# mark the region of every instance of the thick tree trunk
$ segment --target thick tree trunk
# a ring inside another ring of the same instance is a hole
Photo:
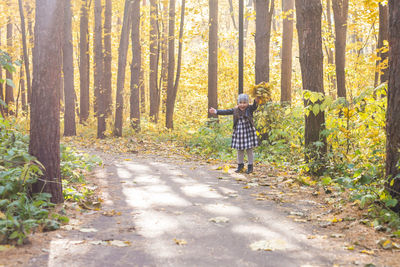
[[[150,116],[153,122],[158,123],[160,100],[160,94],[159,89],[157,85],[158,69],[158,37],[158,29],[157,25],[158,9],[156,0],[150,0],[150,52],[149,75],[149,80],[150,102]]]
[[[95,98],[95,112],[97,119],[97,138],[101,139],[105,137],[104,133],[106,129],[105,116],[105,107],[104,94],[103,77],[104,73],[103,64],[103,56],[102,29],[102,9],[101,0],[95,0],[94,15],[95,19],[94,42],[94,76]]]
[[[175,0],[170,0],[169,13],[169,24],[168,47],[168,71],[167,94],[166,117],[166,126],[169,130],[173,128],[173,112],[174,104],[172,101],[172,96],[174,88],[174,79],[175,57]]]
[[[29,58],[27,44],[26,28],[24,11],[23,7],[22,0],[19,0],[19,8],[21,23],[22,44],[23,46],[23,60],[25,68],[26,78],[26,83],[28,91],[28,95],[30,91],[31,93],[31,81],[29,63]],[[26,107],[27,106],[23,105],[23,110],[26,111]]]
[[[133,4],[132,11],[132,30],[131,34],[132,44],[132,52],[131,75],[131,82],[130,111],[130,119],[132,128],[136,130],[140,130],[140,89],[141,57],[140,31],[140,0],[135,0]]]
[[[60,88],[62,56],[62,44],[64,0],[36,0],[35,39],[33,66],[32,101],[31,105],[30,134],[29,152],[39,160],[44,166],[43,175],[32,187],[32,192],[37,193],[44,192],[52,194],[51,201],[54,203],[63,203],[62,187],[60,173]]]
[[[131,27],[132,14],[132,7],[131,0],[126,0],[125,3],[123,20],[122,25],[118,55],[118,67],[117,82],[116,101],[115,122],[114,135],[118,137],[122,136],[123,117],[124,101],[123,96],[124,92],[124,88],[126,69],[127,54],[129,42],[129,35]],[[141,1],[137,0],[135,1]]]
[[[336,36],[335,41],[335,57],[337,89],[337,93],[338,97],[342,97],[346,99],[345,73],[345,65],[346,43],[347,24],[348,8],[348,0],[332,0],[332,5],[335,23],[335,32]]]
[[[86,122],[89,116],[90,105],[89,92],[90,69],[89,46],[89,34],[88,23],[89,25],[88,16],[88,0],[81,0],[80,27],[80,41],[79,45],[80,53],[80,62],[79,66],[80,78],[80,123],[82,124]]]
[[[6,83],[5,100],[7,107],[5,108],[5,112],[8,116],[8,114],[12,115],[13,113],[11,106],[14,104],[14,96],[13,87]],[[12,55],[11,51],[13,46],[13,25],[11,19],[11,17],[8,17],[7,28],[7,49],[9,52],[10,56]],[[6,79],[13,81],[13,75],[10,71],[6,70]]]
[[[282,54],[281,72],[281,104],[291,104],[291,95],[292,91],[291,88],[292,66],[292,54],[293,32],[293,22],[294,4],[294,0],[282,0],[282,9],[285,15],[283,19],[282,45],[282,49],[281,56]]]
[[[255,45],[256,49],[255,70],[255,83],[258,84],[262,82],[269,82],[269,55],[270,47],[269,49],[270,42],[271,30],[271,26],[272,18],[274,10],[274,0],[255,0],[256,16],[256,22]]]
[[[321,26],[321,20],[322,8],[320,0],[296,0],[295,3],[296,9],[298,40],[299,40],[300,62],[302,77],[303,90],[308,90],[314,92],[324,93],[323,82],[323,58],[322,49]],[[326,138],[319,136],[324,129],[325,120],[323,111],[321,111],[315,116],[312,111],[305,119],[305,145],[307,149],[313,149],[306,156],[307,161],[308,160],[315,157],[319,154],[326,154]],[[316,148],[311,146],[317,141],[321,141],[325,144]],[[305,102],[307,106],[309,103]]]
[[[105,109],[106,115],[110,115],[112,110],[112,88],[111,84],[112,76],[112,62],[111,43],[112,21],[112,0],[105,0],[105,4],[104,27],[104,83],[103,81],[104,89],[104,95]]]
[[[388,24],[388,7],[387,5],[383,5],[379,2],[379,25],[378,50],[378,58],[380,58],[377,63],[379,64],[378,77],[380,76],[380,82],[382,83],[387,81],[388,79],[389,71],[385,63],[387,61],[388,53],[384,51],[381,51],[384,46],[384,41],[389,39],[388,38],[389,33]],[[376,79],[375,85],[377,85],[379,79]]]
[[[218,108],[218,47],[218,0],[209,0],[209,42],[208,65],[208,109],[212,107],[216,109]],[[213,114],[208,113],[209,118],[213,117],[216,118],[217,116]]]
[[[386,146],[386,175],[388,180],[386,187],[390,194],[400,202],[400,180],[398,176],[400,173],[399,165],[400,153],[400,75],[400,1],[389,0],[389,43],[390,47],[389,52],[389,66],[388,89],[386,121],[386,135],[387,139]],[[395,209],[400,210],[400,204],[399,203]]]
[[[64,0],[65,7],[64,14],[64,23],[63,58],[64,89],[65,101],[64,124],[64,136],[76,136],[75,113],[75,100],[74,77],[73,55],[72,32],[72,19],[71,4],[71,0]]]

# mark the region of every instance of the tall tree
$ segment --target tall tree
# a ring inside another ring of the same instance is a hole
[[[103,65],[103,55],[102,20],[102,0],[95,0],[94,3],[95,4],[94,9],[95,28],[94,33],[94,76],[95,98],[95,112],[97,119],[97,137],[101,139],[105,137],[104,133],[106,129],[105,116],[105,104],[103,82],[103,76],[104,72]]]
[[[64,0],[36,0],[35,39],[33,65],[33,72],[32,95],[30,125],[30,137],[29,150],[30,154],[36,157],[44,165],[43,175],[32,187],[32,193],[46,192],[52,194],[51,201],[54,203],[62,203],[63,199],[60,169],[60,96],[62,53],[62,44]]]
[[[65,9],[64,12],[64,21],[63,56],[63,74],[65,102],[64,121],[64,136],[72,136],[76,135],[75,112],[75,100],[74,77],[73,54],[72,31],[72,21],[71,0],[64,0]]]
[[[90,66],[89,49],[89,27],[88,29],[89,21],[89,17],[88,12],[89,6],[88,0],[81,0],[80,23],[80,40],[79,45],[80,55],[79,59],[80,59],[79,69],[80,75],[80,123],[86,122],[89,116],[90,103],[89,96],[89,86],[90,74],[89,70]]]
[[[282,49],[281,54],[282,58],[281,69],[281,103],[291,103],[291,95],[292,91],[291,87],[292,67],[292,54],[293,32],[293,20],[294,4],[294,0],[282,0],[283,23],[282,40]]]
[[[172,130],[173,126],[173,107],[171,104],[171,95],[174,88],[174,81],[175,55],[175,0],[170,0],[169,11],[169,28],[168,33],[169,31],[168,38],[168,73],[167,90],[166,123],[166,127]]]
[[[134,129],[139,130],[140,128],[140,87],[141,57],[140,30],[140,0],[135,0],[133,4],[132,11],[132,30],[131,34],[132,44],[132,52],[131,75],[131,85],[130,108],[130,117],[131,125]]]
[[[124,101],[123,96],[125,79],[127,54],[129,42],[129,33],[131,28],[132,12],[132,7],[131,0],[125,0],[124,13],[122,25],[118,55],[118,65],[117,82],[116,101],[115,122],[114,135],[120,137],[122,136],[123,116]]]
[[[218,108],[218,89],[217,91],[218,85],[218,0],[209,0],[209,40],[208,63],[208,109],[212,107],[216,109]],[[216,117],[216,115],[208,113],[208,117]]]
[[[159,88],[160,88],[160,93],[162,97],[162,112],[165,113],[166,111],[166,98],[168,75],[167,77],[168,61],[168,0],[162,0],[162,19],[161,17],[162,27],[161,38],[160,42],[161,42],[160,48],[161,46],[161,68]]]
[[[13,87],[8,83],[6,83],[5,100],[7,106],[5,109],[5,113],[8,114],[13,114],[13,112],[10,108],[11,106],[14,102],[14,96]],[[13,26],[12,21],[10,16],[9,15],[7,22],[7,48],[9,52],[10,56],[12,54],[11,52],[13,44]],[[13,75],[11,71],[6,70],[6,79],[12,81],[13,79]]]
[[[28,93],[28,95],[31,91],[31,81],[29,63],[29,57],[28,53],[27,42],[26,27],[25,18],[22,0],[19,0],[19,8],[21,23],[22,44],[23,46],[23,60],[25,68],[26,78],[26,82]]]
[[[111,114],[112,98],[112,88],[111,84],[112,76],[112,64],[111,43],[112,21],[112,0],[105,0],[104,25],[104,75],[103,73],[104,80],[103,84],[104,86],[103,90],[104,92],[105,110],[107,115]]]
[[[328,34],[328,39],[325,43],[325,49],[327,57],[327,61],[329,67],[334,65],[334,60],[333,51],[330,44],[331,40],[334,40],[333,32],[332,27],[331,3],[331,0],[327,0],[326,3],[326,18],[328,26],[328,30],[327,28]],[[336,91],[336,83],[335,76],[329,72],[326,74],[328,75],[329,87],[329,95],[333,97],[335,99],[337,94]]]
[[[323,80],[323,59],[322,48],[321,25],[321,20],[322,8],[320,0],[296,0],[295,3],[297,23],[296,25],[299,38],[298,37],[299,44],[300,62],[302,77],[302,85],[304,90],[308,90],[314,92],[324,93]],[[305,144],[308,149],[313,149],[305,156],[309,159],[314,157],[318,154],[324,154],[326,151],[326,141],[324,137],[321,137],[321,133],[324,129],[325,119],[323,110],[316,115],[311,111],[305,119]],[[318,146],[317,149],[311,147],[315,141],[321,141],[325,144],[322,146]],[[305,101],[306,105],[310,104],[309,101]]]
[[[255,0],[256,18],[255,46],[256,51],[255,68],[255,80],[256,84],[263,82],[269,82],[269,59],[271,28],[271,24],[274,11],[274,4],[275,0]]]
[[[346,42],[347,25],[348,9],[348,0],[332,0],[332,7],[334,16],[335,26],[335,59],[336,73],[337,89],[337,93],[338,97],[346,98],[345,73],[345,64]]]
[[[160,94],[159,89],[157,84],[158,76],[158,31],[158,9],[156,0],[150,0],[150,42],[150,46],[149,80],[150,102],[150,116],[153,122],[158,122],[160,101]]]
[[[388,181],[386,187],[392,196],[400,202],[400,179],[398,179],[400,172],[399,166],[400,152],[400,70],[400,1],[393,0],[389,0],[388,4],[389,6],[389,66],[388,89],[387,103],[386,122],[386,176],[388,177]],[[400,211],[400,205],[398,204],[396,208]]]
[[[384,41],[388,39],[389,32],[388,25],[388,5],[383,5],[381,1],[379,4],[379,29],[378,44],[377,48],[378,50],[377,54],[378,58],[377,63],[378,69],[376,73],[374,85],[376,86],[378,85],[379,75],[381,83],[388,81],[388,77],[389,69],[385,66],[387,63],[387,58],[388,54],[385,50],[384,45]]]

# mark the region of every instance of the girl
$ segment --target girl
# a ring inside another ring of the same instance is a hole
[[[253,172],[253,162],[254,158],[253,153],[253,148],[258,146],[257,136],[253,121],[253,112],[257,109],[257,105],[259,101],[259,97],[256,97],[253,104],[249,106],[249,96],[246,94],[240,94],[238,97],[238,106],[234,108],[225,110],[217,110],[212,107],[208,110],[211,114],[222,115],[233,115],[234,122],[233,127],[233,131],[231,147],[237,150],[237,155],[238,167],[236,172],[241,172],[244,168],[244,150],[247,149],[248,163],[248,167],[247,172],[248,174]]]

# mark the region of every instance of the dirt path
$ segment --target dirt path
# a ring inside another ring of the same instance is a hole
[[[259,201],[252,195],[261,191],[259,187],[244,189],[242,184],[238,182],[244,175],[236,174],[232,170],[228,173],[216,170],[209,164],[150,156],[114,156],[103,154],[104,166],[95,171],[91,180],[99,186],[103,200],[102,210],[81,215],[71,221],[69,226],[50,235],[47,246],[29,260],[28,266],[206,266],[359,266],[376,261],[372,256],[353,252],[344,249],[345,243],[339,238],[331,238],[318,234],[321,230],[310,224],[292,221],[284,204],[280,206],[269,200]],[[314,203],[305,199],[294,204],[288,204],[291,210],[303,210]]]

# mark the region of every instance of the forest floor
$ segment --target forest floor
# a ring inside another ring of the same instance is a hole
[[[396,249],[384,250],[376,241],[389,239],[387,234],[375,231],[372,227],[364,224],[363,211],[353,205],[344,203],[341,195],[311,186],[304,186],[297,182],[296,174],[280,170],[269,165],[256,164],[254,174],[236,174],[233,169],[222,163],[194,158],[186,154],[182,148],[166,143],[159,145],[149,142],[128,140],[123,144],[118,144],[111,140],[101,142],[73,139],[70,143],[102,158],[103,166],[95,169],[87,178],[90,185],[94,187],[102,203],[101,208],[96,210],[86,210],[68,202],[64,204],[71,221],[59,230],[30,236],[30,242],[24,246],[0,252],[0,266],[286,266],[399,266],[400,251]]]

